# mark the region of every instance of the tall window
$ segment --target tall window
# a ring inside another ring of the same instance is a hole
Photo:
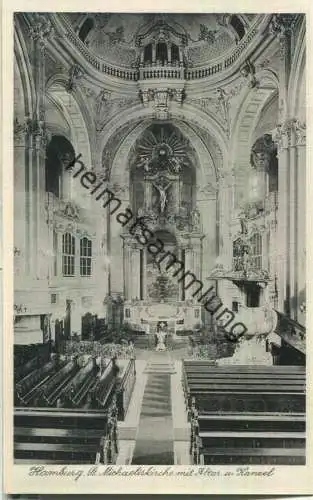
[[[62,236],[62,268],[64,276],[74,276],[75,272],[75,238],[71,234],[67,233]]]
[[[244,262],[243,255],[244,247],[244,243],[241,238],[239,238],[234,241],[233,242],[233,267],[234,271],[243,271],[244,269]]]
[[[262,238],[260,234],[256,233],[251,237],[250,242],[251,247],[250,254],[251,258],[250,259],[250,264],[252,269],[262,269]]]
[[[58,272],[57,267],[58,246],[58,235],[56,231],[53,231],[53,256],[54,254],[53,270],[54,276],[57,276]]]
[[[85,237],[80,240],[80,275],[83,276],[91,276],[91,272],[92,250],[92,241]]]

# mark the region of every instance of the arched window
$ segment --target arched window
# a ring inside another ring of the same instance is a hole
[[[144,62],[150,64],[151,64],[152,60],[152,45],[151,43],[146,46],[145,45],[144,52]]]
[[[75,276],[75,237],[69,233],[65,233],[62,237],[62,271],[64,276]]]
[[[94,24],[93,20],[91,18],[87,18],[82,25],[79,32],[79,37],[84,43],[88,35],[92,28],[93,28]]]
[[[165,43],[161,42],[156,45],[156,58],[157,62],[160,61],[163,65],[164,63],[164,62],[168,60],[168,55],[167,46]]]
[[[179,60],[179,49],[177,45],[173,44],[172,43],[171,50],[171,58],[172,62],[180,61]]]
[[[46,192],[53,193],[56,197],[60,198],[62,194],[62,177],[67,165],[74,159],[75,155],[74,149],[70,142],[64,136],[58,135],[54,135],[47,147],[46,153],[45,170],[45,176]]]
[[[86,237],[85,237],[80,240],[80,275],[83,276],[91,276],[92,254],[92,241],[90,240]]]
[[[239,17],[235,15],[234,14],[231,18],[230,23],[237,33],[239,37],[239,39],[242,39],[245,34],[245,29],[243,24]]]
[[[260,234],[256,232],[250,239],[250,264],[252,269],[256,269],[261,270],[262,268],[262,238]]]

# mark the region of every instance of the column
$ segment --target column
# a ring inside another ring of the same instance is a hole
[[[290,250],[289,246],[290,236],[290,155],[289,147],[290,143],[290,128],[286,125],[278,127],[278,170],[279,174],[278,185],[278,229],[277,240],[278,246],[277,250],[278,294],[278,307],[279,311],[284,312],[289,315],[290,311]]]
[[[204,196],[202,193],[197,194],[197,206],[201,215],[201,221],[202,231],[204,235],[203,239],[201,243],[203,254],[205,257],[201,263],[201,268],[202,276],[204,280],[208,277],[211,271],[215,266],[218,253],[218,244],[217,246],[219,236],[218,225],[218,219],[219,215],[217,212],[216,190],[212,188],[211,190],[206,192]]]
[[[297,250],[296,254],[297,258],[296,265],[296,278],[298,294],[297,315],[297,319],[299,323],[305,325],[305,313],[300,310],[300,305],[306,301],[306,124],[296,121],[295,125],[296,143],[296,162],[297,182],[296,186],[297,192],[297,209],[296,230]]]
[[[230,227],[231,213],[233,209],[233,189],[234,179],[232,173],[227,172],[222,174],[219,180],[219,190],[218,194],[219,198],[219,212],[220,222],[219,226],[220,244],[219,246],[221,259],[225,267],[231,268],[232,262],[232,242],[230,236]]]
[[[26,176],[27,172],[26,157],[26,122],[23,116],[23,122],[16,120],[14,124],[14,249],[14,265],[15,281],[29,272],[29,247],[28,249],[29,239],[27,236],[28,230],[27,206],[26,202],[27,190]]]
[[[146,277],[147,269],[147,252],[145,248],[143,250],[143,259],[141,273],[142,271],[142,275],[143,293],[143,300],[146,300],[147,296],[147,275]]]
[[[152,43],[152,64],[155,64],[156,60],[156,43]]]
[[[202,271],[201,267],[202,259],[202,236],[200,240],[198,237],[196,241],[193,240],[193,254],[194,260],[193,264],[194,268],[194,273],[199,281],[200,280],[202,279]]]
[[[183,281],[179,281],[178,284],[178,299],[179,301],[183,301]],[[177,254],[178,260],[182,262],[184,261],[183,256],[183,248],[179,247],[177,250]],[[185,269],[186,271],[186,268]]]
[[[290,286],[290,314],[293,319],[297,319],[298,300],[297,273],[297,258],[298,254],[297,247],[297,220],[298,204],[297,181],[297,166],[296,164],[297,160],[295,136],[294,126],[291,126],[290,131],[290,152],[289,183],[289,244]]]
[[[132,297],[131,281],[132,277],[131,270],[131,248],[129,243],[127,239],[124,239],[123,244],[123,258],[124,278],[123,276],[124,282],[124,292],[125,300],[130,300]]]
[[[144,48],[142,48],[140,54],[140,64],[143,65],[144,61]]]
[[[45,69],[46,47],[47,41],[52,34],[51,22],[42,14],[35,13],[33,17],[33,21],[30,32],[32,43],[31,61],[33,66],[33,72],[36,100],[32,118],[30,124],[30,137],[32,152],[32,164],[29,170],[30,222],[30,237],[32,241],[31,248],[31,271],[34,278],[45,278],[45,273],[44,256],[42,253],[43,242],[45,238],[44,230],[45,212],[45,158],[46,140],[45,117]]]
[[[289,14],[275,14],[272,19],[270,29],[277,38],[280,44],[279,75],[279,103],[281,103],[279,110],[279,118],[280,122],[277,128],[276,137],[278,145],[278,158],[279,162],[278,167],[279,176],[278,183],[278,229],[277,238],[279,246],[277,250],[278,266],[278,309],[283,312],[289,315],[290,313],[291,286],[290,279],[290,233],[291,229],[290,224],[290,175],[294,174],[290,170],[291,123],[289,119],[288,98],[288,85],[290,73],[291,59],[291,39],[294,20],[294,16]]]
[[[171,64],[171,48],[172,46],[169,42],[167,45],[168,60],[168,64]]]
[[[182,63],[183,63],[183,50],[181,46],[179,46],[179,62]]]
[[[131,247],[131,268],[130,273],[131,279],[132,297],[130,297],[134,300],[139,300],[140,298],[140,248],[135,244],[134,243]]]
[[[151,182],[147,181],[145,181],[145,209],[147,210],[151,209],[152,203],[152,189]]]
[[[173,189],[174,207],[174,212],[178,214],[179,208],[181,206],[181,202],[180,198],[181,194],[180,183],[181,182],[180,179],[178,179],[173,182]]]
[[[194,260],[193,249],[191,245],[188,245],[185,249],[185,273],[194,273]],[[193,300],[192,294],[195,292],[194,287],[190,287],[186,289],[185,287],[185,300]],[[188,283],[191,281],[191,277],[186,277],[186,282],[182,284],[188,287]]]

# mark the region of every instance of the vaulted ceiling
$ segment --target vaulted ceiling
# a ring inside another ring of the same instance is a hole
[[[83,39],[90,50],[108,62],[118,64],[122,66],[134,66],[138,59],[138,45],[140,45],[140,35],[156,25],[181,36],[184,44],[184,56],[190,66],[197,66],[213,59],[228,51],[231,47],[235,45],[248,29],[255,19],[256,15],[206,14],[123,14],[117,13],[113,14],[97,13],[68,13],[67,17],[74,29]]]

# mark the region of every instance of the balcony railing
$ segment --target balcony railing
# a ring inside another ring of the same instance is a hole
[[[185,71],[184,67],[180,67],[172,65],[162,66],[155,64],[147,65],[139,69],[139,80],[156,79],[160,78],[169,79],[185,79]]]

